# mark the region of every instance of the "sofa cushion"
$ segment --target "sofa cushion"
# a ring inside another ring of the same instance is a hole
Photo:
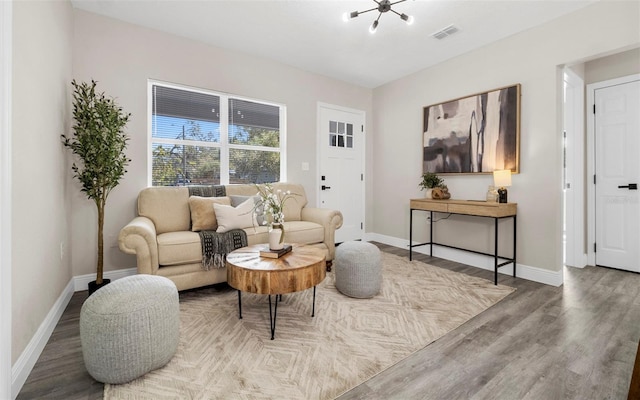
[[[321,225],[313,222],[303,221],[290,221],[284,223],[285,234],[284,241],[287,243],[292,243],[305,244],[323,242],[324,238],[324,227]]]
[[[191,216],[192,231],[211,230],[216,230],[218,226],[213,204],[232,205],[230,197],[211,197],[189,196],[189,204]]]
[[[285,237],[284,242],[289,243],[307,244],[314,243],[322,243],[324,239],[324,227],[316,223],[307,221],[292,221],[288,222],[285,222]],[[268,227],[264,226],[253,228],[244,228],[244,230],[247,234],[248,244],[251,245],[263,243],[268,243]]]
[[[187,187],[149,187],[141,191],[138,197],[138,215],[149,218],[154,223],[157,234],[168,232],[185,231],[190,230],[190,213],[188,200],[189,196]]]
[[[235,207],[214,203],[214,209],[218,224],[217,232],[221,233],[229,231],[233,229],[241,229],[251,227],[258,226],[256,218],[253,212],[254,204],[253,198],[248,198],[248,199],[236,207]]]
[[[264,208],[261,204],[262,201],[259,195],[251,196],[232,195],[229,196],[230,200],[230,205],[234,207],[238,206],[249,198],[253,198],[254,204],[258,205],[255,209],[256,215],[257,225],[260,226],[264,225],[265,218],[264,213]]]
[[[274,183],[273,186],[275,190],[289,191],[294,195],[286,201],[284,209],[285,221],[301,221],[301,210],[308,203],[303,186],[299,184],[283,183]]]
[[[202,262],[202,255],[200,235],[197,232],[183,231],[162,233],[157,236],[158,248],[158,257],[159,265],[165,266],[192,263],[197,263]]]
[[[285,217],[285,221],[301,221],[301,209],[306,206],[308,202],[304,188],[301,184],[277,182],[272,184],[275,190],[279,189],[286,192],[288,190],[295,194],[293,197],[286,202],[284,211]],[[225,185],[227,196],[239,195],[248,196],[257,194],[257,189],[254,185],[240,184]]]
[[[263,243],[268,243],[268,232],[269,230],[267,226],[258,226],[256,227],[244,228],[245,233],[246,231],[247,237],[248,245],[251,245]]]

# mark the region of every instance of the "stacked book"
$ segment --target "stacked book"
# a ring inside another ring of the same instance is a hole
[[[274,258],[278,258],[292,251],[292,246],[290,245],[284,245],[282,249],[276,250],[272,250],[267,246],[265,249],[260,251],[260,257]]]

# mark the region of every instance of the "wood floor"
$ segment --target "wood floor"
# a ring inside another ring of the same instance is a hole
[[[583,269],[565,268],[564,286],[557,288],[500,274],[500,283],[515,287],[517,291],[498,304],[406,359],[343,395],[339,399],[561,399],[627,399],[632,372],[640,337],[640,274],[587,266]],[[102,384],[95,382],[84,369],[79,338],[79,312],[87,292],[76,292],[17,399],[102,399]],[[413,258],[444,268],[492,280],[493,272],[415,253]],[[383,251],[399,255],[409,255],[406,250],[378,244]]]

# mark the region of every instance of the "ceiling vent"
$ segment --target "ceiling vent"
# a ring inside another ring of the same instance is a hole
[[[440,40],[452,35],[459,31],[457,27],[453,25],[449,25],[441,30],[436,32],[430,35],[436,39]]]

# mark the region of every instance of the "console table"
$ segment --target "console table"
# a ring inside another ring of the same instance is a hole
[[[438,200],[423,198],[419,199],[410,199],[410,225],[409,248],[409,259],[412,260],[412,249],[419,246],[430,245],[430,255],[433,256],[433,244],[437,245],[472,252],[478,254],[490,256],[494,257],[494,284],[497,284],[498,278],[498,268],[509,264],[513,264],[513,276],[516,277],[516,225],[517,203],[502,203],[481,201],[465,200]],[[494,254],[477,251],[434,242],[433,238],[434,222],[433,216],[434,212],[439,213],[455,214],[482,217],[493,218],[495,227],[494,230],[495,239]],[[513,258],[508,258],[499,256],[498,249],[498,220],[505,218],[513,218]],[[414,244],[412,239],[413,233],[413,211],[425,211],[430,213],[430,235],[429,242]]]

